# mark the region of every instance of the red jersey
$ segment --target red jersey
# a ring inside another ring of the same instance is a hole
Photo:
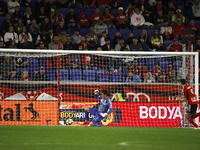
[[[187,99],[187,101],[189,105],[196,104],[198,103],[197,97],[195,93],[194,94],[194,89],[190,86],[189,85],[185,85],[183,89],[184,98],[185,96]]]
[[[122,14],[117,14],[116,17],[116,19],[120,18],[125,19],[126,17],[126,15]],[[116,21],[116,25],[123,24],[127,24],[127,22],[125,21]]]
[[[162,68],[161,67],[155,68],[155,66],[152,70],[152,74],[156,77],[159,77],[160,76],[162,72]]]
[[[135,74],[140,74],[142,69],[140,66],[130,66],[129,68],[129,72],[131,72]]]
[[[169,45],[169,48],[168,46],[167,51],[178,52],[182,52],[182,48],[183,48],[182,44],[179,43],[176,45],[172,43],[173,44]]]
[[[103,16],[102,14],[92,14],[91,16],[91,20],[93,20],[98,21],[100,17],[104,17]]]
[[[80,18],[79,23],[81,26],[88,26],[89,27],[90,26],[89,22],[87,18]]]
[[[81,54],[81,59],[82,65],[86,66],[90,66],[91,65],[92,57],[92,56],[87,54],[83,54],[82,56]]]

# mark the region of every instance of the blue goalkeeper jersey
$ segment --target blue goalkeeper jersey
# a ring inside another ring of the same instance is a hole
[[[112,111],[112,103],[110,99],[111,98],[107,98],[103,99],[102,96],[101,96],[97,94],[93,95],[95,96],[95,98],[101,99],[100,104],[98,109],[100,113],[106,113],[110,114]]]

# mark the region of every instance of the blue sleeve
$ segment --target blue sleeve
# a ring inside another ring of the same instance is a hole
[[[94,97],[100,99],[102,99],[102,96],[97,94],[94,94]]]
[[[112,112],[112,103],[109,99],[108,104],[108,109],[107,114],[113,113]]]
[[[139,76],[138,75],[134,75],[134,82],[141,82],[141,80]]]

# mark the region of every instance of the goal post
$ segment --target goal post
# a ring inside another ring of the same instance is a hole
[[[113,113],[100,123],[106,126],[170,127],[185,127],[184,112],[184,108],[181,103],[176,100],[176,97],[180,95],[181,91],[177,80],[182,77],[186,77],[187,83],[194,87],[196,95],[199,96],[198,66],[199,56],[197,52],[139,52],[117,51],[88,51],[66,50],[38,50],[16,49],[0,49],[1,67],[0,100],[0,124],[17,125],[66,125],[66,120],[70,119],[74,120],[72,125],[81,126],[85,118],[84,108],[89,107],[97,107],[100,100],[94,97],[94,90],[101,90],[105,89],[109,91],[113,106]],[[26,67],[18,66],[14,69],[10,69],[9,75],[5,76],[8,71],[4,70],[10,65],[5,65],[8,56],[11,60],[15,60],[14,65],[19,58],[27,63]],[[176,81],[172,80],[172,77],[167,78],[170,82],[164,80],[170,71],[168,67],[172,64]],[[158,62],[162,69],[157,72],[152,70]],[[40,71],[47,73],[40,78],[35,79]],[[132,76],[139,78],[137,81],[132,81]],[[138,68],[134,68],[134,60],[138,60],[136,61]],[[154,80],[146,77],[149,72],[151,76]],[[94,116],[89,113],[89,119],[92,120]],[[15,75],[21,75],[17,78],[10,78]],[[22,80],[22,73],[26,74]],[[144,72],[145,65],[148,71]]]

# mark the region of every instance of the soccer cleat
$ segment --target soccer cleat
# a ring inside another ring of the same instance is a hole
[[[90,121],[85,121],[84,120],[83,125],[89,125]]]
[[[194,127],[196,128],[192,128],[195,129],[200,129],[200,127]]]

